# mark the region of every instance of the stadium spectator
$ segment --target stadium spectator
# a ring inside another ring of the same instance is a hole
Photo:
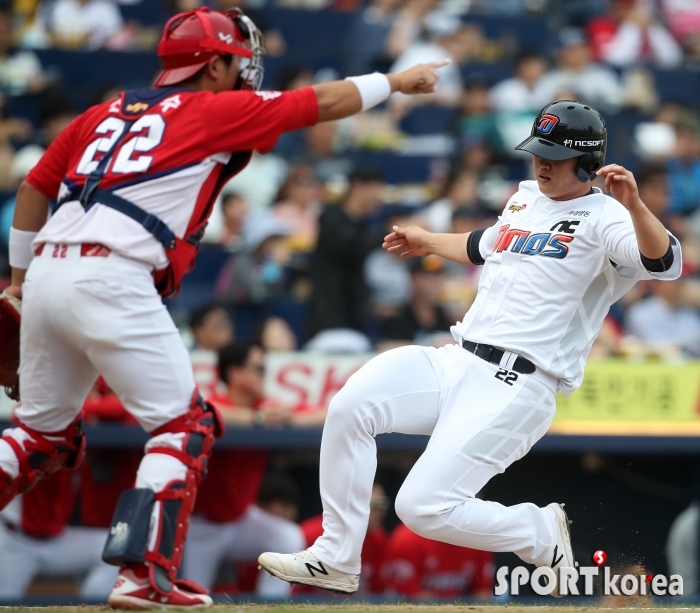
[[[221,205],[221,213],[223,220],[223,227],[219,239],[219,243],[224,246],[228,251],[235,252],[239,251],[242,246],[242,234],[247,207],[245,198],[240,194],[234,191],[230,192],[222,196]]]
[[[426,228],[433,232],[449,232],[451,222],[454,211],[462,207],[477,208],[481,205],[478,198],[478,190],[479,178],[477,173],[459,166],[454,166],[444,188],[442,197],[435,201],[420,214],[426,223]]]
[[[490,100],[492,108],[497,112],[514,113],[535,113],[551,100],[544,99],[541,88],[541,84],[548,67],[546,59],[537,52],[527,51],[518,56],[515,63],[514,76],[497,83],[490,92]]]
[[[0,10],[0,91],[6,95],[18,95],[41,92],[47,86],[47,80],[38,57],[32,51],[17,49],[14,44],[13,29],[13,16],[8,10]]]
[[[380,320],[398,313],[399,309],[410,301],[411,293],[410,273],[408,269],[408,262],[397,254],[389,253],[378,245],[369,255],[365,261],[364,276],[370,291],[370,301],[373,315]],[[404,227],[418,222],[414,217],[417,213],[417,206],[397,204],[399,205],[386,205],[382,207],[381,212],[386,227],[399,226]]]
[[[380,578],[384,585],[386,592],[414,598],[446,598],[453,599],[465,596],[485,600],[493,598],[493,553],[480,551],[427,539],[413,533],[401,523],[390,535],[384,561],[380,573]]]
[[[645,345],[648,353],[668,358],[685,357],[700,357],[700,315],[696,309],[686,305],[683,300],[683,289],[684,283],[682,279],[662,286],[658,281],[653,280],[649,282],[651,286],[651,295],[630,307],[626,315],[625,322],[626,332]]]
[[[659,17],[653,13],[648,4],[635,0],[611,0],[607,14],[593,19],[587,27],[595,60],[621,67],[642,63],[648,63],[664,68],[672,68],[681,64],[683,57],[682,49]]]
[[[559,48],[556,68],[543,77],[541,85],[544,99],[555,101],[563,90],[570,90],[577,93],[576,99],[594,106],[603,111],[615,111],[620,107],[622,100],[622,87],[618,76],[609,68],[593,62],[589,43],[584,31],[573,28],[566,28],[559,33]]]
[[[650,211],[661,220],[668,218],[670,197],[668,175],[664,166],[659,163],[650,163],[642,168],[636,175],[636,181],[638,186],[640,197]]]
[[[372,491],[367,531],[363,544],[361,555],[362,563],[358,593],[381,593],[383,589],[379,573],[385,553],[388,536],[383,524],[390,502],[383,486],[375,481]],[[305,537],[306,545],[311,546],[323,533],[323,515],[318,515],[303,521],[300,525]],[[322,591],[308,586],[299,586],[293,592],[298,593],[322,593]]]
[[[303,535],[298,525],[261,509],[256,503],[268,460],[268,452],[261,449],[221,449],[214,452],[208,467],[208,478],[203,482],[199,491],[184,556],[184,574],[209,589],[214,583],[219,565],[223,561],[254,561],[259,554],[273,546],[289,553],[303,548]],[[236,342],[219,351],[218,370],[227,391],[209,398],[221,411],[227,424],[239,426],[269,425],[298,427],[321,425],[325,417],[325,411],[303,405],[289,406],[264,397],[265,354],[261,346],[250,342]],[[262,572],[258,578],[256,590],[260,596],[283,597],[289,594],[290,586]]]
[[[368,254],[382,243],[385,232],[383,227],[371,228],[367,221],[383,201],[384,180],[383,173],[375,169],[357,168],[349,178],[349,187],[347,195],[341,204],[334,206],[327,206],[321,215],[318,241],[311,262],[312,295],[309,304],[307,333],[309,338],[324,330],[349,328],[358,331],[364,331],[369,311],[369,292],[364,279],[364,264]]]
[[[41,126],[40,143],[38,143],[47,148],[58,136],[73,120],[77,116],[74,108],[72,104],[62,92],[58,90],[53,90],[48,92],[40,108],[40,122]]]
[[[283,293],[286,287],[285,268],[289,260],[289,251],[284,239],[292,232],[289,224],[281,221],[268,212],[261,212],[249,216],[244,225],[243,246],[239,253],[231,256],[221,271],[216,284],[217,297],[238,304],[262,305],[270,299]]]
[[[22,181],[43,155],[44,149],[36,145],[27,145],[14,155],[10,168],[10,175],[11,185],[13,189],[17,189]],[[14,214],[15,204],[15,196],[13,196],[0,205],[0,244],[6,249],[9,244],[9,234]]]
[[[435,257],[413,258],[410,263],[412,295],[409,303],[403,307],[396,316],[387,318],[381,325],[381,338],[385,341],[392,341],[404,344],[428,344],[427,341],[432,334],[440,332],[448,333],[455,321],[447,318],[441,304],[444,297],[443,289],[446,279],[444,262],[440,259]]]
[[[344,47],[345,67],[345,73],[349,76],[365,74],[375,71],[387,71],[395,56],[390,55],[387,48],[387,39],[393,23],[397,7],[401,4],[401,0],[371,0],[368,6],[358,12],[352,25],[349,29]]]
[[[122,30],[124,25],[122,17],[117,5],[109,0],[57,0],[47,6],[43,25],[53,46],[69,48],[84,48],[92,50],[110,46],[110,42],[115,41]]]
[[[290,228],[287,244],[292,251],[307,253],[313,250],[318,236],[318,226],[321,207],[320,199],[321,195],[321,186],[311,166],[307,165],[297,165],[290,169],[285,181],[280,188],[276,202],[273,207],[274,216]]]
[[[666,167],[668,174],[671,195],[669,207],[671,213],[678,215],[689,215],[700,207],[700,124],[695,116],[686,111],[678,114],[673,124],[675,135],[675,148],[674,155],[667,160]]]
[[[410,105],[434,103],[450,106],[456,106],[459,102],[462,91],[462,80],[460,65],[472,56],[474,49],[474,27],[468,26],[461,27],[458,22],[440,30],[427,40],[418,39],[405,49],[390,68],[391,73],[401,72],[411,66],[421,63],[427,63],[450,59],[450,64],[439,69],[440,77],[435,93],[423,97],[417,102],[398,92],[392,95],[390,102],[394,108],[406,108]]]
[[[297,348],[297,338],[287,322],[283,318],[273,316],[265,319],[259,328],[256,338],[261,347],[266,351],[287,352],[295,351]]]
[[[487,144],[495,156],[504,152],[504,144],[499,128],[501,122],[491,107],[489,84],[481,77],[477,77],[466,83],[460,98],[460,113],[457,123],[458,134],[462,142],[482,142]]]
[[[217,367],[218,351],[232,342],[234,338],[234,330],[233,323],[226,309],[217,304],[208,304],[194,309],[190,315],[189,326],[192,337],[192,344],[189,350],[195,381],[199,387],[200,391],[205,398],[218,392],[219,378]]]

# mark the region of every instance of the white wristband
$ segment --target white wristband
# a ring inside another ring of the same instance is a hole
[[[353,77],[347,77],[346,80],[353,82],[357,88],[360,94],[362,102],[362,112],[370,109],[388,99],[391,94],[391,86],[389,80],[386,75],[376,72],[371,74]]]
[[[19,230],[11,226],[9,238],[9,262],[11,267],[24,270],[28,268],[33,256],[32,243],[38,233]]]

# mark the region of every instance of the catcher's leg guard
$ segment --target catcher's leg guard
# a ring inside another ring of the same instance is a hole
[[[36,431],[21,423],[17,428],[5,431],[1,439],[10,446],[17,458],[19,465],[19,473],[12,478],[0,469],[0,511],[17,495],[31,490],[38,481],[49,476],[63,468],[73,470],[81,464],[85,455],[85,437],[83,431],[82,417],[78,417],[69,427],[60,432],[44,433]]]
[[[215,407],[203,401],[196,391],[192,407],[187,413],[152,432],[155,437],[164,434],[176,434],[179,448],[160,446],[147,447],[147,454],[162,454],[174,457],[187,467],[184,481],[179,479],[171,481],[158,493],[146,488],[137,488],[123,492],[114,515],[103,557],[106,562],[117,565],[147,563],[150,583],[160,596],[167,596],[175,586],[196,591],[199,587],[175,578],[183,556],[183,547],[189,525],[189,517],[193,509],[199,484],[206,473],[207,462],[215,439],[223,435],[224,427],[222,418]],[[152,527],[157,534],[148,534],[155,504],[158,504],[157,520]]]

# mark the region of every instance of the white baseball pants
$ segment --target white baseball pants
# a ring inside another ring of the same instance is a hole
[[[106,600],[117,578],[118,569],[101,561],[101,554],[107,535],[107,529],[80,527],[67,527],[63,533],[56,537],[44,540],[35,539],[21,533],[11,531],[0,523],[0,599],[18,599],[23,597],[32,580],[38,576],[51,577],[80,576],[84,577],[80,591],[82,597]]]
[[[184,576],[199,583],[209,589],[213,586],[218,568],[222,561],[254,561],[262,552],[272,550],[284,553],[291,553],[305,549],[305,539],[302,531],[298,524],[264,511],[256,505],[251,505],[241,518],[233,522],[225,523],[210,522],[198,516],[192,516],[183,563]],[[255,592],[261,597],[283,598],[291,594],[291,585],[271,576],[265,571],[260,571]]]
[[[15,414],[28,427],[43,433],[51,433],[67,428],[80,412],[87,396],[99,373],[148,433],[189,411],[195,385],[189,355],[174,324],[154,286],[150,266],[111,253],[106,257],[81,257],[81,245],[55,246],[47,244],[41,254],[32,260],[24,283],[21,334],[20,389],[22,401]],[[184,480],[188,467],[172,456],[154,453],[143,456],[135,486],[160,492],[172,479]],[[11,447],[0,439],[0,466],[12,478],[19,473],[19,464]],[[165,433],[149,440],[146,450],[153,446],[181,449],[181,435]],[[28,434],[16,427],[5,432],[21,443]],[[159,514],[156,503],[154,518]]]
[[[546,433],[555,412],[555,392],[535,378],[520,374],[510,385],[496,376],[500,368],[473,355],[454,344],[438,349],[414,346],[399,348],[375,357],[353,376],[331,402],[323,433],[320,463],[320,487],[324,510],[323,519],[324,533],[310,549],[322,562],[339,571],[355,574],[360,572],[360,555],[368,521],[371,492],[376,468],[376,435],[391,432],[431,435],[430,442],[402,485],[395,502],[397,515],[412,531],[427,538],[476,549],[497,552],[514,552],[527,562],[539,565],[550,563],[556,539],[555,521],[547,511],[529,502],[508,507],[474,497],[488,481],[524,455]]]

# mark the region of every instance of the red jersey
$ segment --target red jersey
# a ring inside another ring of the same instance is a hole
[[[74,195],[75,188],[84,184],[91,172],[95,172],[101,159],[117,144],[105,169],[100,186],[157,217],[171,229],[180,245],[204,227],[218,193],[226,181],[247,165],[252,150],[268,153],[282,133],[315,124],[318,117],[318,103],[312,87],[286,92],[233,91],[218,93],[190,90],[179,87],[164,87],[123,92],[119,99],[94,106],[74,120],[52,144],[25,180],[50,199],[71,195],[48,221],[35,240],[34,248],[45,242],[66,244],[99,243],[120,255],[146,263],[156,270],[163,270],[174,264],[173,255],[143,226],[124,214],[98,202],[86,211]]]
[[[409,597],[428,596],[443,598],[453,598],[493,590],[493,554],[427,539],[412,532],[404,525],[399,525],[390,536],[384,561],[380,572],[381,580],[385,588]]]
[[[383,560],[387,543],[387,533],[381,526],[367,532],[363,544],[361,555],[360,592],[380,593],[382,589],[379,573]],[[323,534],[322,515],[318,515],[303,521],[300,525],[304,534],[307,547],[309,547]],[[295,592],[316,591],[308,586],[295,586]]]
[[[258,494],[267,467],[268,451],[260,449],[218,449],[215,444],[212,456],[209,461],[207,474],[198,491],[194,512],[213,522],[225,523],[235,521],[241,517],[250,505],[256,503]],[[224,408],[236,408],[227,395],[214,395],[209,401]]]

